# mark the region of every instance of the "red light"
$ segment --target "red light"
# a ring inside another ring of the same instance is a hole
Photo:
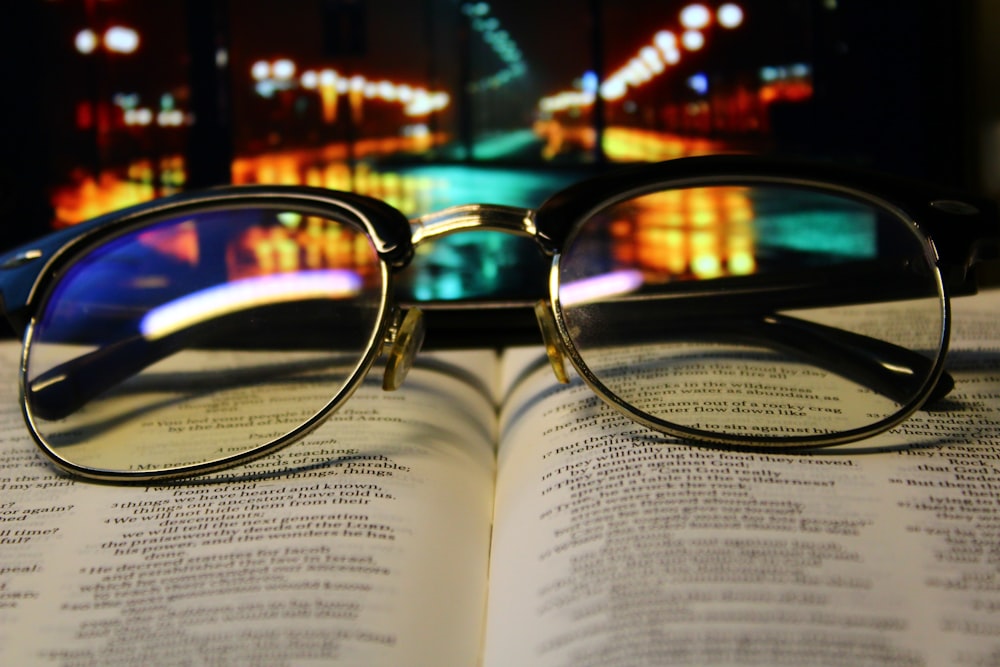
[[[87,102],[77,102],[75,110],[75,121],[77,129],[86,130],[92,129],[94,125],[94,115],[92,105]]]

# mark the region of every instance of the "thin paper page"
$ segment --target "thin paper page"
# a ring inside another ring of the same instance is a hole
[[[224,660],[235,664],[474,665],[481,645],[493,489],[495,413],[491,389],[496,363],[493,352],[442,355],[414,368],[402,391],[384,394],[374,380],[358,391],[346,407],[304,441],[213,482],[195,481],[157,488],[133,488],[76,482],[57,476],[36,452],[18,413],[14,390],[17,347],[5,343],[0,420],[2,570],[0,576],[0,664],[210,664]]]
[[[937,411],[920,413],[891,432],[857,445],[814,455],[743,453],[695,447],[659,438],[600,404],[579,381],[553,392],[550,372],[543,365],[514,391],[502,417],[485,665],[713,665],[726,664],[907,665],[995,664],[1000,646],[1000,596],[996,582],[1000,437],[1000,294],[992,293],[954,302],[957,327],[950,366],[957,388]]]

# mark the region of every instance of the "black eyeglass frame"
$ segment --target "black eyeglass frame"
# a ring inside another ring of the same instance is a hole
[[[544,202],[537,210],[478,204],[455,207],[411,221],[393,207],[363,195],[299,186],[231,186],[183,194],[113,213],[55,233],[0,257],[0,308],[25,343],[21,372],[21,402],[30,425],[24,385],[32,319],[53,286],[75,258],[121,234],[167,216],[256,203],[281,204],[349,221],[370,236],[381,261],[384,280],[383,311],[369,350],[348,385],[308,422],[277,440],[232,457],[174,471],[132,474],[127,472],[83,470],[59,458],[31,427],[33,437],[59,467],[85,477],[118,481],[143,481],[211,472],[263,456],[300,439],[349,397],[381,353],[382,341],[394,338],[399,326],[400,305],[395,302],[392,279],[409,264],[417,244],[466,229],[502,231],[530,237],[552,262],[548,293],[537,312],[550,315],[558,341],[546,340],[550,354],[566,354],[582,377],[605,400],[651,428],[674,436],[733,446],[753,446],[753,442],[740,437],[710,438],[661,421],[644,419],[600,383],[577,352],[563,320],[558,299],[559,252],[577,227],[593,213],[610,205],[657,190],[735,183],[792,185],[834,191],[895,211],[920,231],[936,259],[943,309],[944,333],[940,353],[926,387],[898,414],[858,433],[836,434],[826,438],[788,439],[787,446],[821,446],[850,441],[883,430],[905,419],[927,399],[942,372],[950,322],[948,297],[977,291],[973,267],[980,261],[996,258],[1000,228],[994,203],[880,174],[830,164],[794,162],[749,156],[706,156],[622,169],[567,188]],[[531,304],[501,304],[500,308],[483,309],[444,303],[423,306],[446,316],[436,321],[445,328],[468,329],[470,318],[480,320],[472,329],[487,329],[494,323],[510,321],[508,309]]]

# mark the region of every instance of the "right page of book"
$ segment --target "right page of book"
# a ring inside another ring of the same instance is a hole
[[[992,292],[953,301],[954,324],[948,368],[957,386],[937,410],[919,412],[897,428],[868,441],[815,454],[768,454],[699,448],[658,437],[603,405],[578,379],[557,388],[541,352],[520,350],[509,353],[506,383],[511,386],[502,416],[485,665],[862,665],[1000,665],[1000,400],[1000,293]]]

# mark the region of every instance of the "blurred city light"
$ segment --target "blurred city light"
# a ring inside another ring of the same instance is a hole
[[[75,47],[79,53],[86,55],[93,53],[96,49],[99,43],[98,37],[94,31],[89,29],[85,29],[78,32],[74,40]]]
[[[443,91],[429,91],[422,87],[385,80],[372,80],[362,74],[343,75],[330,68],[304,70],[296,81],[295,74],[299,68],[293,60],[282,58],[271,62],[262,59],[252,64],[250,74],[255,83],[255,89],[260,96],[267,98],[279,90],[289,90],[297,87],[307,91],[316,91],[320,95],[323,119],[328,123],[336,121],[339,95],[348,95],[355,119],[360,118],[362,100],[376,100],[383,102],[400,104],[406,116],[425,116],[448,107],[451,101],[450,95]]]
[[[690,30],[701,30],[709,26],[711,22],[712,16],[708,8],[701,4],[693,4],[687,6],[680,11],[680,19],[681,25]]]
[[[641,46],[634,56],[596,85],[592,82],[587,86],[582,86],[583,78],[579,89],[564,91],[543,97],[537,107],[544,113],[551,114],[573,108],[586,108],[592,106],[598,93],[605,101],[616,101],[625,98],[630,88],[636,89],[665,74],[670,68],[679,64],[682,58],[681,47],[690,52],[698,52],[707,46],[706,30],[713,24],[712,12],[706,5],[695,3],[685,7],[680,11],[678,19],[683,30],[679,38],[674,30],[664,29],[654,34],[650,44]],[[717,9],[717,21],[722,28],[733,29],[743,24],[744,16],[742,8],[734,3],[726,3]],[[697,86],[688,84],[702,95],[701,89],[707,90],[707,77],[703,83],[699,78]]]
[[[130,54],[135,52],[139,48],[140,40],[138,32],[131,28],[116,25],[108,28],[101,38],[95,31],[89,28],[83,29],[76,33],[74,40],[75,50],[84,55],[89,55],[93,53],[101,46],[109,53]]]
[[[106,49],[110,52],[125,54],[129,54],[135,52],[139,46],[139,34],[133,29],[122,26],[112,26],[105,32],[103,41]]]
[[[290,80],[294,77],[296,68],[294,63],[288,59],[279,59],[272,64],[271,71],[273,77],[280,80]]]
[[[697,51],[704,47],[705,43],[705,38],[703,33],[697,30],[686,30],[681,37],[681,42],[686,49],[690,51]]]
[[[270,77],[271,70],[271,66],[269,62],[261,60],[256,62],[252,65],[251,72],[252,78],[257,81],[261,81]]]
[[[485,2],[469,3],[462,4],[462,13],[468,17],[474,33],[481,35],[483,42],[488,45],[503,65],[500,70],[488,75],[480,77],[469,85],[470,91],[474,92],[499,88],[524,75],[527,69],[520,49],[507,30],[503,29],[498,18],[490,16],[491,6]]]
[[[700,95],[706,95],[709,89],[709,83],[708,78],[705,73],[700,72],[689,77],[688,82],[689,87]]]
[[[734,3],[728,3],[719,7],[717,14],[717,19],[720,26],[729,29],[733,29],[738,27],[743,24],[744,14],[742,8],[738,5]]]

